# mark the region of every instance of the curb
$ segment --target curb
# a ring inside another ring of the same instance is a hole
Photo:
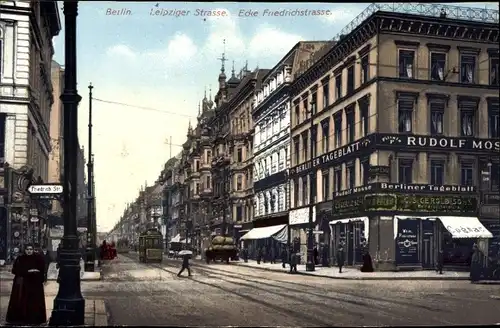
[[[317,274],[313,274],[305,272],[298,271],[296,274],[300,275],[327,278],[335,280],[396,280],[400,280],[400,281],[404,280],[408,281],[409,280],[417,280],[440,281],[460,281],[469,280],[469,277],[452,277],[446,278],[437,276],[435,277],[367,277],[334,277],[327,275]],[[275,272],[288,273],[288,271],[282,270],[260,267],[247,266],[239,263],[233,263],[242,267],[254,268],[258,270],[269,271]]]

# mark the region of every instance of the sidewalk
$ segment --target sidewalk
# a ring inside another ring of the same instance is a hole
[[[95,272],[86,272],[82,270],[80,273],[80,277],[81,281],[99,281],[101,278],[101,273],[100,268],[97,268]],[[50,263],[47,278],[48,281],[56,281],[58,274],[58,270],[55,263]],[[1,266],[0,273],[0,279],[13,279],[14,275],[11,272],[11,266]]]
[[[364,273],[355,268],[350,267],[344,268],[342,273],[338,273],[338,267],[322,268],[324,267],[316,267],[316,270],[312,272],[307,272],[305,265],[297,265],[298,274],[334,279],[357,280],[469,280],[469,272],[460,272],[444,271],[441,276],[434,271],[429,270],[423,271],[387,272],[382,272]],[[276,264],[264,263],[259,264],[255,261],[250,261],[248,262],[232,262],[233,264],[262,270],[278,272],[289,272],[289,264],[286,269],[283,269],[281,263]]]
[[[108,324],[107,314],[105,304],[103,300],[96,300],[87,298],[85,301],[85,326],[107,326]],[[53,304],[55,296],[46,296],[45,300],[46,304],[46,308],[47,318],[49,321],[52,314]]]

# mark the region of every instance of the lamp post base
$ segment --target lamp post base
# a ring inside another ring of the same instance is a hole
[[[85,301],[83,298],[63,299],[55,297],[57,298],[54,301],[54,308],[51,315],[49,322],[49,326],[83,326],[85,323]]]
[[[315,271],[315,264],[312,262],[307,262],[306,265],[306,271],[309,272]]]

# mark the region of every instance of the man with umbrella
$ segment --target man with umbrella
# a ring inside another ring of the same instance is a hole
[[[182,265],[181,269],[177,275],[179,277],[186,268],[188,272],[188,276],[191,276],[190,265],[189,260],[192,254],[192,252],[188,250],[183,250],[179,252],[178,255],[182,257]]]

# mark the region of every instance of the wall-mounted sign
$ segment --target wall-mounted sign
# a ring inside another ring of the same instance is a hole
[[[369,192],[377,192],[420,193],[474,193],[478,190],[473,186],[447,185],[417,184],[386,183],[385,183],[374,183],[335,192],[333,194],[333,198]]]
[[[380,175],[384,176],[388,176],[390,173],[390,168],[389,166],[375,165],[377,166],[371,165],[369,167],[369,175],[372,177]]]
[[[396,260],[397,264],[415,264],[419,263],[418,258],[419,247],[418,240],[418,228],[419,220],[398,220],[398,226],[396,240]]]
[[[341,216],[371,212],[383,212],[428,213],[438,214],[443,213],[467,213],[473,215],[477,213],[478,207],[478,198],[474,195],[433,195],[411,194],[387,194],[382,193],[378,194],[358,195],[354,197],[347,197],[334,200],[333,205],[333,216]]]
[[[305,173],[313,168],[318,167],[331,166],[359,156],[366,152],[368,150],[370,150],[373,145],[373,134],[367,137],[359,140],[347,145],[334,150],[326,154],[317,157],[311,161],[308,161],[304,163],[294,167],[289,170],[289,175],[292,176],[298,174]]]
[[[480,152],[496,152],[500,151],[500,141],[496,139],[462,138],[458,137],[439,137],[415,135],[389,134],[377,134],[376,139],[376,145],[381,148],[386,147],[397,147],[398,149],[405,148],[410,148],[424,150],[424,149],[433,150],[466,150]]]

